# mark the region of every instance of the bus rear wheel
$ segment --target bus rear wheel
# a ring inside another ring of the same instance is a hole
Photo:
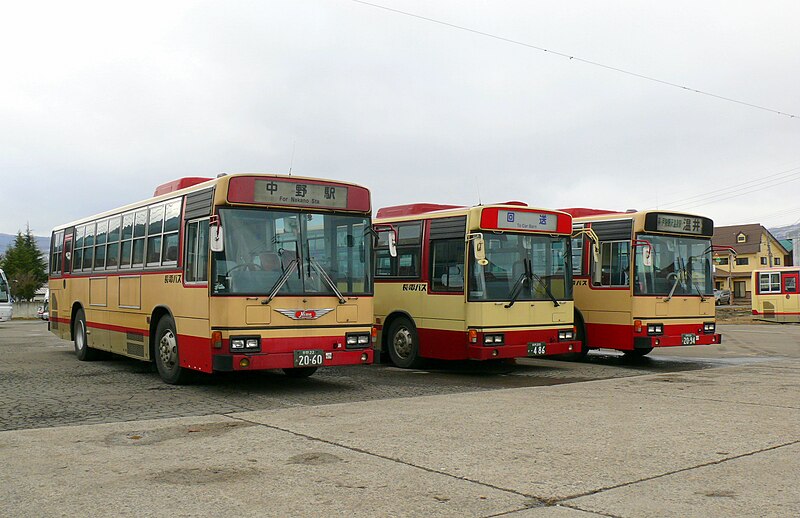
[[[406,318],[401,317],[395,320],[391,325],[389,329],[388,342],[388,350],[391,361],[398,367],[405,368],[415,368],[421,366],[422,360],[419,356],[419,342],[417,332],[412,323]]]
[[[81,361],[94,361],[99,355],[99,351],[89,347],[85,315],[84,309],[79,309],[76,314],[74,325],[74,346],[77,359]]]
[[[299,368],[286,368],[282,369],[285,375],[291,378],[295,378],[297,379],[310,377],[312,375],[317,371],[318,367],[301,367]]]
[[[187,369],[180,367],[178,341],[174,322],[171,316],[165,316],[160,319],[156,329],[155,352],[155,362],[160,376],[164,382],[175,385],[188,383],[190,381],[192,372]]]

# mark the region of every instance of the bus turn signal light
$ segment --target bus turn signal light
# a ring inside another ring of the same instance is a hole
[[[476,330],[471,328],[468,332],[468,336],[470,344],[471,343],[477,343],[478,339],[478,335]]]
[[[637,333],[641,333],[643,328],[642,325],[642,321],[640,320],[635,320],[634,323],[634,331]]]
[[[213,331],[211,337],[212,347],[216,349],[221,349],[222,347],[222,333],[219,331]]]

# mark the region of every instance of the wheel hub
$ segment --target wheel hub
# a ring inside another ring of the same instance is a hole
[[[161,337],[159,344],[159,352],[161,361],[164,366],[171,368],[176,364],[177,356],[177,343],[174,335],[170,329]]]
[[[395,352],[400,358],[408,358],[412,351],[413,340],[411,334],[407,328],[400,328],[396,333],[393,340],[393,344]]]

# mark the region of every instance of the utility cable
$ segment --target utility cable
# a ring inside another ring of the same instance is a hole
[[[451,23],[361,0],[351,0],[352,2],[433,23],[509,43],[537,50],[594,66],[657,83],[691,92],[769,112],[794,119],[799,116],[793,114],[708,92],[649,76],[597,62],[516,40],[477,30]]]

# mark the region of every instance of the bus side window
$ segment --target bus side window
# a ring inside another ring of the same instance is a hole
[[[421,248],[421,233],[422,225],[420,221],[394,224],[398,230],[397,257],[391,257],[388,250],[387,232],[381,233],[375,250],[376,264],[376,277],[403,277],[408,278],[413,277],[418,278],[421,273],[420,264]]]
[[[600,243],[600,264],[592,263],[593,284],[597,286],[620,287],[625,286],[629,286],[630,282],[629,277],[629,266],[630,262],[629,253],[630,242],[626,241],[609,241]]]
[[[464,241],[462,237],[461,239],[452,239],[437,241],[433,241],[431,248],[431,270],[430,274],[432,291],[441,291],[462,292],[464,284]]]
[[[208,278],[208,269],[209,247],[208,239],[209,231],[209,219],[204,219],[186,223],[185,242],[185,280],[187,283],[194,282],[207,282]]]

